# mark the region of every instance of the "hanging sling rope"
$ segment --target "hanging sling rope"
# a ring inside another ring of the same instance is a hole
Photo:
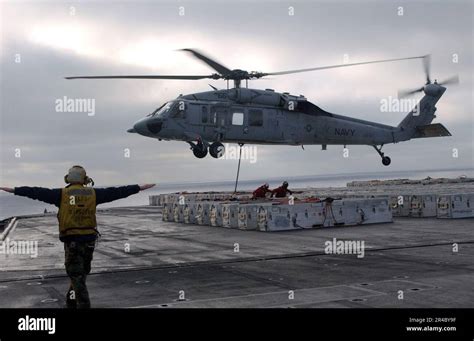
[[[239,157],[237,173],[236,178],[234,192],[235,195],[237,193],[237,189],[239,176],[240,170],[241,160],[242,146],[244,145],[243,143],[239,143]]]

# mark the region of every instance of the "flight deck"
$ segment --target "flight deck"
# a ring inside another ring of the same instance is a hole
[[[269,233],[162,221],[162,208],[158,206],[108,208],[98,212],[98,223],[102,236],[95,250],[92,272],[88,278],[88,286],[93,307],[114,308],[203,308],[210,307],[225,308],[282,307],[342,308],[394,307],[401,308],[474,307],[474,225],[472,219],[448,219],[395,217],[392,223],[273,232]],[[57,221],[55,214],[17,218],[10,227],[7,239],[12,240],[34,240],[38,242],[37,258],[30,255],[0,254],[0,308],[60,308],[65,306],[65,295],[69,282],[64,269],[64,252],[62,243],[58,240]],[[364,240],[365,250],[363,257],[352,254],[327,254],[326,242],[336,240]]]

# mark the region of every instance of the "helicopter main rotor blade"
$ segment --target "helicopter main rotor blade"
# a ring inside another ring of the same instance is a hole
[[[65,77],[65,79],[166,79],[187,80],[191,80],[208,79],[206,78],[215,79],[221,79],[221,75],[213,74],[211,75],[136,75],[114,76],[83,76]]]
[[[459,83],[459,76],[457,75],[455,75],[437,84],[442,85],[457,84]]]
[[[189,52],[197,58],[206,63],[220,74],[223,75],[228,74],[232,71],[216,61],[212,59],[193,49],[182,49],[181,51]]]
[[[417,56],[415,57],[410,57],[391,59],[372,61],[355,63],[343,64],[327,66],[311,68],[292,70],[278,72],[264,73],[257,73],[256,76],[258,78],[263,77],[269,75],[281,75],[297,73],[328,69],[344,67],[361,65],[379,63],[396,61],[414,59],[418,59],[426,57],[424,56]]]
[[[431,83],[430,74],[431,59],[431,55],[428,54],[428,55],[423,56],[423,66],[426,78],[426,84],[430,84]]]
[[[423,91],[424,87],[420,87],[422,88],[407,90],[399,90],[398,93],[398,97],[399,99],[407,97],[419,92]]]

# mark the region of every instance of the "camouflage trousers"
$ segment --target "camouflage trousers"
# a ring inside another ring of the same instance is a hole
[[[95,241],[87,242],[82,242],[73,241],[64,243],[65,255],[65,263],[66,271],[70,279],[70,285],[66,299],[67,308],[90,308],[90,302],[89,295],[86,284],[86,279],[91,270],[91,263],[93,258],[93,254],[95,246]]]

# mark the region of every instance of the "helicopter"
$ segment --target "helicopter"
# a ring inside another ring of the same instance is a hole
[[[389,166],[392,160],[381,151],[385,144],[403,142],[411,139],[450,136],[450,132],[440,123],[430,124],[435,117],[436,104],[447,89],[443,85],[459,83],[457,75],[443,82],[431,81],[430,74],[430,55],[352,63],[275,72],[260,72],[229,68],[194,49],[182,49],[217,71],[208,75],[148,75],[84,76],[64,77],[68,79],[152,79],[175,80],[196,80],[207,79],[227,81],[227,89],[218,89],[211,85],[212,91],[181,95],[175,99],[164,104],[138,121],[127,131],[163,141],[175,140],[187,142],[196,158],[205,158],[208,153],[214,158],[221,158],[225,152],[224,143],[280,145],[302,146],[307,145],[321,145],[323,150],[327,150],[327,145],[371,145],[381,157],[383,165]],[[287,92],[280,93],[270,89],[253,89],[248,87],[248,81],[269,76],[274,76],[361,65],[422,58],[426,80],[422,87],[412,90],[399,92],[399,98],[409,96],[421,91],[425,94],[418,103],[396,127],[327,112],[309,101],[302,95],[292,95]],[[233,87],[229,87],[229,81],[233,81]],[[241,85],[245,80],[245,88]]]

